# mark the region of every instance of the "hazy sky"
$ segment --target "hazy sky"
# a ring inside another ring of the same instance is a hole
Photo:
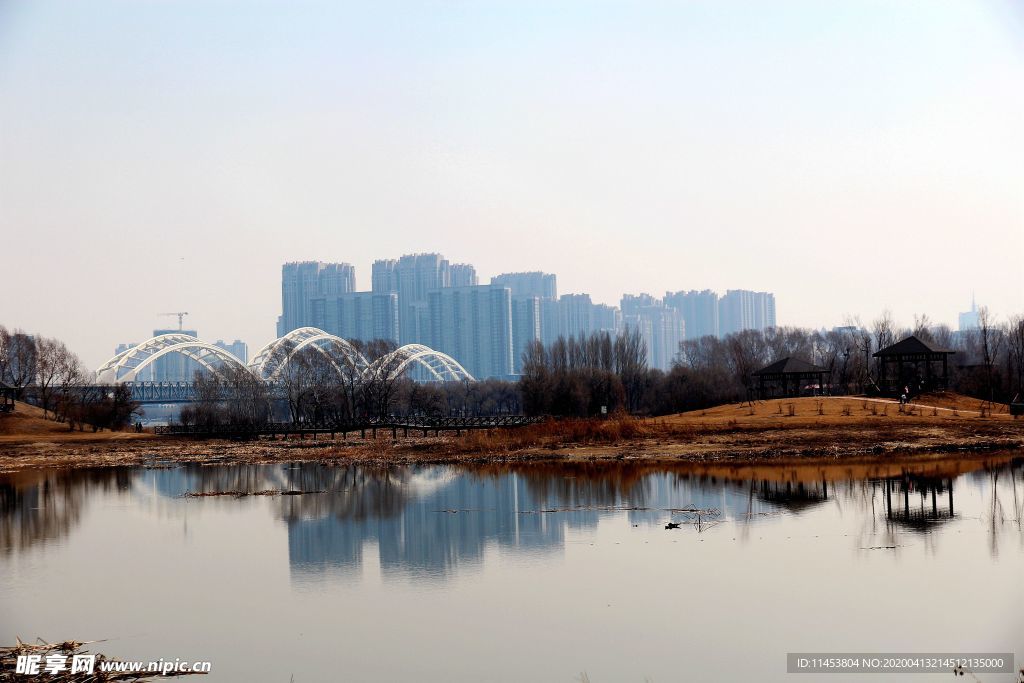
[[[1000,316],[1024,310],[1024,9],[1012,0],[832,1],[582,2],[285,2],[154,0],[63,2],[0,0],[0,323],[63,338],[94,368],[122,341],[139,341],[176,320],[156,314],[184,309],[204,339],[240,337],[256,348],[272,338],[280,304],[280,263],[300,259],[351,262],[361,289],[369,289],[372,260],[431,250],[475,265],[483,283],[499,272],[536,269],[557,273],[560,292],[590,292],[596,301],[617,304],[622,292],[742,288],[775,291],[780,324],[830,326],[855,313],[867,321],[886,308],[908,323],[918,311],[952,325],[973,291]]]

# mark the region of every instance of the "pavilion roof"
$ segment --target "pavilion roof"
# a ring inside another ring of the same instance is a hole
[[[912,335],[896,343],[882,349],[873,354],[873,357],[893,356],[917,354],[952,354],[956,352],[954,351],[940,347],[933,343],[921,339]]]
[[[789,374],[809,373],[828,372],[825,368],[813,364],[804,360],[793,357],[789,357],[778,360],[752,374],[756,375]]]

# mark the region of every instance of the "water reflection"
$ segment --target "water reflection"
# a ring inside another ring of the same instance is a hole
[[[884,480],[882,484],[885,497],[885,509],[886,519],[904,526],[914,531],[925,531],[934,525],[950,521],[954,518],[953,479],[936,479],[909,475],[903,477]],[[911,498],[915,498],[915,505],[911,504]],[[892,504],[895,496],[896,504]]]
[[[0,554],[9,555],[41,542],[58,540],[70,533],[79,522],[86,503],[91,494],[128,490],[135,475],[128,468],[89,468],[87,469],[32,471],[9,474],[0,476]]]
[[[993,555],[998,551],[997,530],[1008,524],[1020,531],[1024,496],[1024,459],[995,455],[912,462],[781,466],[596,464],[372,467],[314,464],[207,466],[193,464],[165,469],[115,468],[22,473],[0,476],[0,549],[5,555],[68,536],[80,521],[89,501],[102,495],[154,496],[173,514],[183,515],[192,506],[234,510],[241,504],[235,497],[182,498],[187,493],[302,491],[306,494],[258,498],[286,528],[289,566],[295,578],[359,573],[371,552],[384,575],[407,573],[443,579],[457,569],[478,566],[488,548],[538,555],[560,553],[570,530],[593,530],[603,518],[624,516],[634,526],[664,524],[682,509],[714,510],[720,519],[738,522],[741,542],[752,523],[774,515],[808,515],[828,509],[860,519],[859,547],[898,547],[903,532],[926,537],[936,527],[961,517],[953,494],[964,486],[987,501],[971,513],[988,522]]]

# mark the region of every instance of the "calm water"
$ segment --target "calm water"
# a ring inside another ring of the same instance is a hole
[[[124,658],[212,660],[214,681],[565,681],[630,681],[814,679],[785,674],[786,652],[1011,651],[1024,661],[1024,461],[995,457],[941,461],[924,466],[771,468],[595,466],[461,468],[440,466],[371,468],[315,464],[103,469],[0,475],[0,639],[109,639],[99,650]],[[183,497],[186,492],[269,490],[324,491],[297,496]],[[899,681],[944,680],[944,675],[904,676]],[[872,676],[831,676],[826,680],[880,680]],[[1014,676],[985,674],[982,681],[1013,680]]]

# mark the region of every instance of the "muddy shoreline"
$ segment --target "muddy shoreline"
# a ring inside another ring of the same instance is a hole
[[[562,419],[517,428],[478,430],[457,434],[392,436],[391,430],[373,432],[281,438],[265,437],[247,440],[163,436],[133,432],[76,433],[43,418],[39,409],[19,404],[19,411],[0,420],[0,473],[55,468],[137,465],[159,467],[182,463],[229,464],[319,461],[339,464],[544,463],[628,462],[658,464],[684,463],[759,464],[866,462],[891,462],[897,459],[971,456],[995,452],[1024,453],[1024,419],[1015,419],[1003,405],[988,409],[975,399],[946,394],[929,397],[933,405],[900,406],[892,401],[859,397],[801,398],[728,405],[658,418],[642,418],[620,415],[604,419]]]
[[[624,461],[657,464],[661,463],[784,464],[796,462],[879,461],[911,457],[927,458],[1000,452],[1024,454],[1024,424],[1004,422],[966,421],[957,423],[890,426],[707,426],[677,432],[668,428],[659,433],[621,439],[613,443],[548,437],[532,444],[504,443],[500,434],[483,439],[479,435],[457,436],[360,439],[272,439],[238,440],[160,437],[63,442],[43,439],[0,444],[0,473],[35,469],[137,465],[161,467],[178,463],[231,464],[318,461],[340,464],[545,463]]]

